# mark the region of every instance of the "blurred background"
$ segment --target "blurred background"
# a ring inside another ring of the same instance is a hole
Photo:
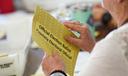
[[[102,0],[0,0],[0,76],[44,76],[40,65],[43,57],[44,56],[44,52],[38,47],[36,43],[32,41],[31,36],[32,20],[34,15],[34,11],[37,5],[39,5],[46,10],[53,16],[61,22],[66,21],[79,21],[79,22],[88,26],[92,34],[96,40],[97,41],[101,40],[103,38],[111,31],[117,28],[115,20],[112,17],[109,12],[102,8],[101,3]],[[75,75],[79,74],[81,68],[81,64],[85,64],[89,56],[89,54],[81,51],[78,57],[76,66],[75,71]]]

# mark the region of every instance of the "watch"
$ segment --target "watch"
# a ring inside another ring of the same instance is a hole
[[[66,73],[60,70],[56,70],[54,71],[49,75],[52,76],[67,76]]]

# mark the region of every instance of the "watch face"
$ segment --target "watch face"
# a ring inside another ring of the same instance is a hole
[[[57,72],[50,75],[51,76],[66,76],[64,74],[60,72]]]

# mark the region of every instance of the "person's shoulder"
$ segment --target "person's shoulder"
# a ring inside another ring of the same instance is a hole
[[[119,48],[117,49],[128,46],[128,24],[126,25],[125,25],[115,30],[114,30],[108,34],[105,38],[98,42],[97,42],[96,46],[98,46],[96,48],[102,47],[102,49],[105,48],[112,49],[114,47]]]
[[[128,49],[127,45],[128,47],[128,26],[123,26],[115,30],[108,34],[105,38],[98,42],[96,44],[93,50],[92,55],[97,56],[97,55],[101,56],[101,54],[104,55],[109,56],[107,55],[111,56],[109,55],[113,56],[118,53],[118,54],[122,53],[122,50],[127,50]]]
[[[106,36],[105,39],[112,39],[121,41],[122,40],[127,40],[128,42],[128,23],[124,25],[113,31]]]
[[[114,31],[117,33],[121,34],[122,35],[124,33],[128,35],[128,23],[127,23],[123,25],[116,30]]]

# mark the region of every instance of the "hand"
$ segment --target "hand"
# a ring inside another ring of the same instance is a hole
[[[62,60],[63,59],[59,59],[61,58],[57,55],[59,54],[54,53],[56,54],[54,54],[50,56],[46,56],[43,60],[42,67],[44,72],[46,76],[50,76],[50,75],[53,71],[58,70],[64,71],[64,64]]]
[[[85,25],[83,25],[81,26],[80,22],[75,22],[67,21],[69,22],[64,22],[64,25],[71,30],[76,31],[80,33],[80,38],[75,38],[71,36],[65,37],[65,38],[68,42],[73,44],[79,47],[83,50],[90,52],[91,52],[95,44],[95,41],[90,32],[87,26]]]

